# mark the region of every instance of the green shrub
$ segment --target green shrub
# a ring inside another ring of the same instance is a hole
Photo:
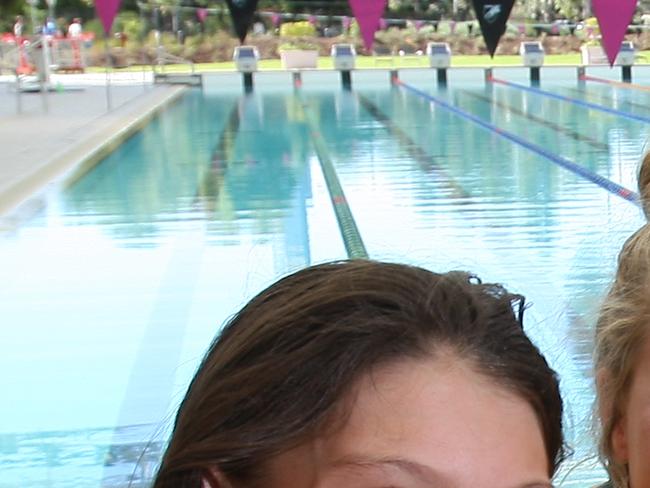
[[[358,23],[355,18],[351,23],[349,31],[349,35],[351,38],[360,39],[361,37],[360,28]]]
[[[304,40],[297,40],[299,41],[294,41],[287,43],[283,43],[277,48],[281,51],[296,50],[314,50],[318,49],[318,44],[308,41]]]
[[[143,32],[142,23],[137,13],[133,12],[121,12],[116,18],[114,23],[113,32],[116,33],[120,32],[125,33],[130,41],[134,41],[141,38]]]
[[[90,33],[94,33],[96,39],[104,39],[104,30],[101,22],[98,18],[94,18],[87,21],[83,24],[83,28],[84,32]]]
[[[316,29],[310,22],[306,21],[297,22],[285,23],[281,25],[280,32],[280,37],[305,37],[312,36],[316,35]]]

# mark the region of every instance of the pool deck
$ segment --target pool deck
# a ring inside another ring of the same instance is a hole
[[[150,78],[140,73],[126,73],[112,76],[110,86],[111,110],[108,109],[105,75],[63,75],[52,78],[56,91],[46,93],[23,93],[18,97],[11,77],[0,77],[0,228],[12,227],[12,222],[39,205],[51,185],[64,185],[84,172],[141,127],[163,107],[180,96],[186,87],[153,85]]]

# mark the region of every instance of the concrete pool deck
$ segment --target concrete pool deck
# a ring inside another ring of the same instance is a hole
[[[40,198],[51,185],[60,185],[73,180],[113,150],[122,142],[145,124],[161,109],[181,95],[186,87],[153,85],[150,78],[140,73],[127,73],[111,76],[111,107],[108,111],[105,75],[62,75],[53,77],[53,83],[59,90],[48,93],[16,93],[12,77],[0,77],[0,228],[13,227],[12,221],[19,219],[23,209],[38,206]]]

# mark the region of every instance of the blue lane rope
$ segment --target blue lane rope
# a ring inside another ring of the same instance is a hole
[[[398,85],[425,99],[430,101],[461,117],[474,123],[483,128],[523,147],[592,182],[612,193],[638,206],[640,203],[638,194],[571,161],[549,151],[542,147],[532,143],[500,128],[474,115],[414,87],[399,81],[395,81]]]
[[[562,101],[586,108],[598,111],[619,117],[625,118],[639,122],[650,124],[650,118],[615,109],[601,105],[546,91],[535,87],[531,87],[508,81],[495,78],[489,78],[491,82],[500,84],[514,88],[544,96]]]

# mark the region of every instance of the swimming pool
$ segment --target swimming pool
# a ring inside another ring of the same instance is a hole
[[[354,221],[369,257],[417,264],[434,270],[469,269],[488,281],[498,281],[528,297],[527,330],[560,374],[567,403],[567,436],[575,452],[557,481],[563,486],[592,486],[603,474],[592,462],[580,462],[593,454],[590,416],[593,399],[590,370],[594,314],[613,269],[616,254],[624,239],[642,223],[639,208],[587,179],[405,88],[389,88],[387,72],[358,72],[352,93],[340,89],[337,73],[304,73],[301,93],[293,93],[288,73],[260,75],[255,94],[243,96],[237,75],[208,79],[204,88],[189,93],[70,188],[50,193],[45,209],[0,236],[0,281],[5,284],[0,300],[0,364],[4,373],[0,380],[0,487],[102,487],[145,486],[155,467],[175,409],[205,349],[228,316],[276,277],[311,263],[343,258],[347,255],[312,139],[321,139],[319,156],[333,163]],[[591,83],[579,87],[571,70],[543,71],[542,90],[617,109],[607,113],[510,86],[485,84],[477,71],[453,71],[447,91],[436,89],[432,72],[407,69],[399,74],[405,83],[530,143],[632,190],[635,172],[647,138],[648,93]],[[524,70],[501,69],[494,76],[527,85]]]

